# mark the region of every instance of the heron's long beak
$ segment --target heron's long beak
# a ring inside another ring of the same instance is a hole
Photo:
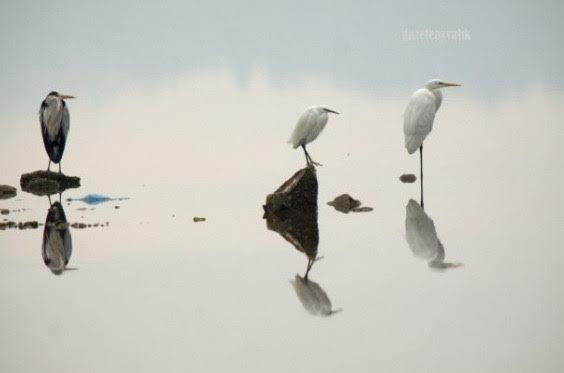
[[[444,82],[444,86],[460,86],[462,85],[457,83],[451,82]]]
[[[326,111],[332,113],[337,114],[341,114],[338,112],[334,111],[330,109],[325,108]]]
[[[63,99],[73,99],[77,97],[70,95],[66,95],[62,94],[59,96]]]

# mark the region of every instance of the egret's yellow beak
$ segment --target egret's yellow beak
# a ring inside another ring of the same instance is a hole
[[[59,96],[63,99],[73,99],[77,97],[70,95],[66,95],[62,94]]]
[[[457,83],[451,82],[444,82],[444,86],[460,86],[462,85]]]

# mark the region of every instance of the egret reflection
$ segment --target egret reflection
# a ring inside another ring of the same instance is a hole
[[[445,262],[445,250],[443,245],[438,237],[433,220],[429,216],[419,204],[416,200],[411,199],[406,206],[406,219],[405,223],[406,233],[406,239],[411,250],[416,257],[426,261],[431,269],[438,270],[445,270],[451,268],[457,268],[463,265],[460,263],[453,263]]]
[[[67,267],[72,253],[72,240],[68,222],[62,205],[59,200],[50,205],[47,215],[44,228],[42,248],[42,255],[44,263],[51,271],[55,275],[60,275],[65,271],[75,269]]]
[[[342,311],[341,308],[333,310],[331,301],[326,293],[319,284],[306,277],[302,277],[296,273],[295,279],[291,282],[298,297],[304,309],[314,316],[331,316]]]

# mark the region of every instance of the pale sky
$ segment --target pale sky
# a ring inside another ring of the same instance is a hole
[[[0,101],[13,111],[28,111],[31,105],[35,106],[52,89],[69,92],[94,101],[123,87],[135,85],[147,90],[164,79],[209,68],[229,68],[244,86],[256,68],[267,72],[280,85],[307,75],[329,80],[341,86],[384,95],[405,95],[431,78],[439,77],[464,83],[467,91],[486,99],[541,85],[550,90],[563,88],[564,46],[560,39],[564,32],[561,20],[564,13],[564,3],[557,1],[435,1],[430,4],[417,1],[394,1],[387,4],[371,1],[341,2],[319,1],[306,2],[298,1],[273,2],[255,1],[165,1],[147,4],[136,1],[1,1],[0,6]],[[471,40],[408,42],[401,40],[404,30],[468,30]]]

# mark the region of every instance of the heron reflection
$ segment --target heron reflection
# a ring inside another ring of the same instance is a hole
[[[445,262],[445,249],[438,237],[433,220],[429,216],[420,205],[420,204],[411,198],[406,207],[406,219],[405,223],[406,233],[406,238],[409,246],[412,252],[416,257],[426,261],[431,269],[438,270],[445,270],[451,268],[457,268],[463,265],[460,263],[455,263]]]
[[[267,228],[278,233],[296,249],[307,257],[307,265],[303,276],[297,274],[291,282],[302,305],[310,314],[318,316],[330,316],[342,310],[333,310],[331,302],[328,296],[318,283],[312,281],[309,277],[311,269],[316,262],[323,258],[318,256],[319,235],[317,210],[317,191],[318,187],[315,169],[311,167],[307,167],[297,172],[272,194],[267,197],[267,203],[264,207],[265,212],[264,217],[267,221]]]
[[[65,213],[62,205],[59,200],[53,203],[50,202],[50,207],[47,213],[44,229],[42,248],[42,255],[44,263],[51,271],[55,275],[60,275],[65,271],[75,269],[67,267],[72,253],[72,239]]]

